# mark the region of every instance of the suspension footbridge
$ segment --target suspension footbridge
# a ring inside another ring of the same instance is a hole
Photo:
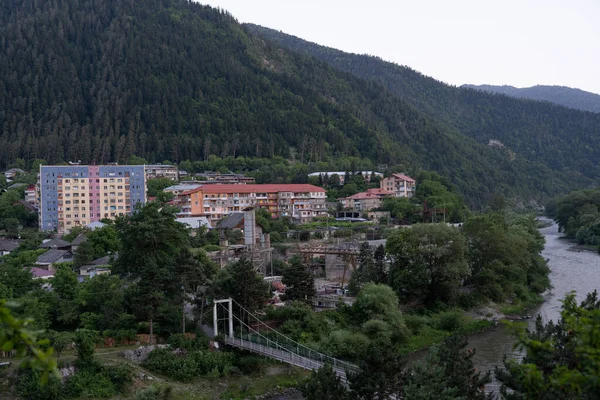
[[[230,298],[213,301],[213,335],[225,335],[225,343],[231,346],[309,370],[316,370],[328,363],[343,382],[347,383],[346,372],[358,372],[358,366],[321,353],[294,340],[279,332],[251,313],[234,300]]]

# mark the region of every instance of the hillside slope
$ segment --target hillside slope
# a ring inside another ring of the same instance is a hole
[[[462,87],[480,90],[487,92],[504,94],[511,97],[522,98],[540,101],[546,101],[574,109],[593,112],[600,113],[600,95],[579,89],[562,86],[537,85],[532,87],[524,88],[518,88],[506,85],[499,86],[491,85],[471,85],[467,84]]]
[[[281,32],[251,24],[245,24],[250,31],[293,51],[313,56],[341,70],[383,86],[400,98],[410,103],[422,111],[442,121],[481,143],[486,144],[495,139],[524,159],[544,164],[556,171],[570,171],[596,180],[600,179],[600,114],[574,110],[552,104],[513,98],[472,89],[454,87],[425,76],[407,67],[384,61],[377,57],[347,53],[303,40]]]
[[[590,179],[568,169],[558,172],[503,149],[491,148],[461,134],[456,129],[425,114],[376,83],[359,79],[308,56],[296,54],[250,34],[227,13],[184,0],[56,0],[51,2],[27,0],[0,3],[0,128],[0,168],[22,157],[26,163],[40,157],[51,163],[79,160],[85,163],[125,162],[133,153],[152,161],[206,160],[210,155],[231,156],[291,156],[293,147],[300,161],[313,162],[348,155],[368,157],[377,162],[403,165],[407,171],[434,170],[452,179],[471,204],[481,204],[495,192],[530,200],[591,183]]]

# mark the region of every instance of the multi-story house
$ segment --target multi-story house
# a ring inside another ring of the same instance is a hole
[[[408,198],[413,197],[416,189],[416,184],[415,180],[411,178],[404,174],[394,174],[381,180],[380,185],[380,189],[393,193],[394,197],[406,197]]]
[[[40,230],[55,230],[61,233],[65,233],[76,226],[84,226],[105,218],[114,219],[115,217],[132,213],[138,203],[146,203],[146,188],[144,166],[140,165],[120,166],[116,165],[98,166],[70,165],[66,166],[40,166],[39,189],[40,193],[39,212]]]
[[[348,197],[340,199],[343,208],[355,211],[369,211],[382,206],[382,199],[386,197],[390,197],[395,194],[379,188],[375,189],[369,189],[365,192],[358,193]]]
[[[37,189],[36,185],[28,185],[28,186],[25,190],[25,201],[29,204],[37,207],[38,200],[38,196]]]
[[[283,217],[289,217],[300,223],[308,222],[317,216],[327,214],[325,189],[316,186],[305,184],[207,184],[195,189],[181,193],[177,196],[176,203],[181,209],[180,216],[206,216],[212,224],[233,213],[241,211],[248,207],[261,207],[269,211],[274,218]]]
[[[176,166],[165,164],[156,164],[154,165],[144,165],[144,168],[146,179],[147,180],[159,178],[166,178],[175,181],[179,180],[179,174],[178,167]]]

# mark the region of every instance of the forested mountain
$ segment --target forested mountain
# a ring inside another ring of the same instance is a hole
[[[478,204],[496,193],[527,199],[538,198],[593,182],[573,168],[557,171],[501,148],[491,148],[461,134],[456,127],[422,113],[423,103],[412,106],[376,82],[362,80],[308,56],[294,53],[248,33],[234,18],[225,12],[185,0],[59,0],[49,1],[27,0],[0,4],[0,168],[22,157],[27,164],[39,157],[51,163],[79,160],[85,163],[123,162],[134,154],[152,161],[206,160],[209,156],[293,156],[303,163],[350,155],[368,157],[377,162],[403,165],[407,171],[434,170],[451,179],[472,204]],[[592,177],[596,167],[584,159]],[[512,116],[509,111],[500,116],[510,123]],[[464,91],[478,99],[479,91]],[[597,151],[593,143],[588,152]],[[554,165],[562,159],[556,154]]]
[[[546,101],[567,107],[580,110],[600,113],[600,95],[579,89],[562,86],[537,85],[532,87],[524,88],[518,88],[506,85],[499,86],[491,85],[467,85],[461,87],[481,90],[487,92],[504,94],[512,97],[529,99],[541,101]]]
[[[247,24],[249,30],[288,49],[313,56],[341,70],[383,86],[400,98],[481,143],[486,144],[493,140],[516,153],[517,159],[526,159],[544,164],[556,171],[570,171],[598,180],[600,176],[600,114],[574,110],[548,103],[518,99],[471,89],[451,86],[421,74],[407,67],[384,61],[377,57],[347,53],[306,41],[284,33],[255,25]]]

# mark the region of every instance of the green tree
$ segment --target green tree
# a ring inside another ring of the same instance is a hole
[[[403,388],[407,377],[405,371],[404,365],[400,356],[388,348],[375,344],[370,347],[357,365],[361,369],[357,372],[347,372],[347,378],[350,389],[350,398],[358,400],[383,400],[391,398],[402,398]]]
[[[85,329],[78,329],[75,334],[74,341],[77,355],[76,364],[78,368],[84,369],[90,369],[96,366],[96,361],[94,355],[96,345],[100,339],[98,332]]]
[[[282,283],[286,285],[285,300],[296,300],[311,304],[315,293],[314,282],[314,277],[311,271],[306,267],[298,256],[294,256],[290,261],[288,266],[283,273]]]
[[[545,400],[556,399],[574,400],[579,399],[588,400],[597,399],[600,393],[597,370],[600,362],[600,302],[596,292],[587,295],[585,300],[578,305],[574,293],[567,295],[563,302],[560,319],[556,324],[551,321],[544,325],[540,317],[537,318],[534,330],[530,331],[515,325],[519,348],[525,350],[525,356],[521,362],[513,359],[506,359],[503,368],[496,368],[496,376],[503,384],[501,391],[503,397],[509,400],[528,398]]]
[[[306,400],[344,400],[348,399],[348,390],[341,381],[340,377],[335,372],[329,364],[326,364],[317,370],[313,370],[309,378],[300,385],[300,390]]]
[[[362,325],[370,321],[379,320],[385,322],[393,334],[392,340],[397,343],[405,339],[407,335],[407,331],[402,313],[399,309],[398,298],[392,289],[388,286],[380,284],[366,283],[359,292],[352,306],[351,311],[354,317],[356,325]]]
[[[175,221],[175,209],[152,202],[140,208],[131,216],[120,218],[115,222],[121,245],[119,256],[113,268],[115,272],[132,280],[135,284],[130,286],[131,298],[133,302],[132,306],[138,316],[148,320],[150,324],[150,334],[153,335],[153,324],[160,307],[167,304],[181,304],[183,294],[181,288],[182,282],[177,272],[177,261],[181,253],[189,247],[189,237],[183,225]],[[165,310],[166,316],[172,315],[172,310]]]
[[[398,229],[387,240],[386,249],[392,261],[390,267],[390,284],[402,299],[409,300],[417,300],[427,305],[432,305],[439,301],[453,301],[457,295],[457,291],[463,280],[469,276],[470,272],[466,257],[467,249],[465,238],[458,229],[444,224],[418,224],[409,229]]]
[[[410,400],[490,400],[495,397],[491,394],[485,394],[484,385],[491,382],[490,371],[483,375],[476,371],[472,359],[475,353],[470,349],[463,348],[467,345],[467,337],[453,336],[441,343],[432,347],[425,361],[419,364],[408,373],[409,378],[404,389],[404,399]]]
[[[6,300],[0,298],[0,348],[4,351],[17,350],[17,357],[26,357],[20,366],[30,368],[41,373],[40,378],[42,383],[46,382],[50,374],[58,375],[56,367],[56,363],[52,358],[53,348],[41,349],[48,344],[48,340],[42,341],[38,340],[35,333],[30,329],[31,319],[20,320],[16,318],[11,314],[10,309],[11,304],[7,304]]]
[[[173,185],[175,182],[168,178],[155,178],[147,181],[146,183],[148,196],[155,197],[157,196],[166,188]]]
[[[268,297],[268,293],[269,289],[263,278],[257,274],[251,260],[243,258],[219,271],[216,278],[215,285],[215,294],[216,298],[226,298],[230,297],[247,310],[253,312],[263,307]]]

